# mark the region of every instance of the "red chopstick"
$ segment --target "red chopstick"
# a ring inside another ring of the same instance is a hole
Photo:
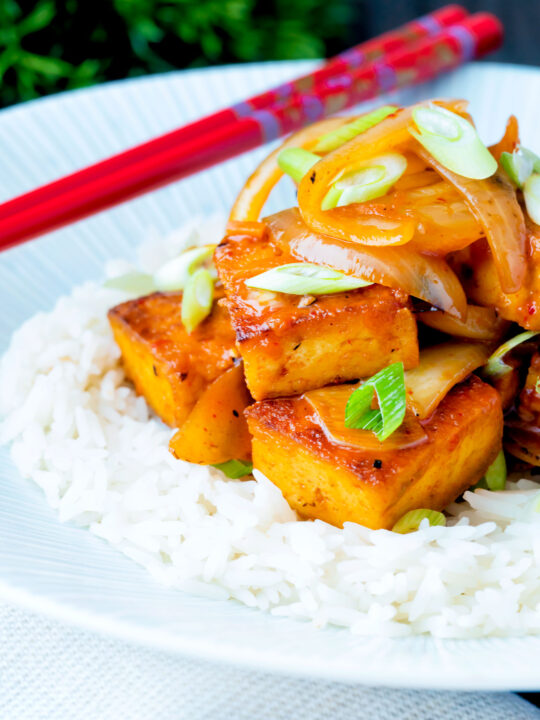
[[[495,17],[486,13],[479,13],[416,43],[412,46],[394,50],[383,59],[319,82],[309,94],[294,93],[288,100],[262,110],[254,110],[250,115],[186,138],[181,129],[160,137],[0,205],[0,250],[9,247],[186,176],[241,153],[326,115],[395,88],[423,81],[455,67],[466,60],[483,55],[498,46],[502,37],[502,27]]]
[[[148,157],[162,150],[166,150],[174,144],[195,138],[209,131],[220,130],[226,126],[235,123],[241,118],[251,115],[253,111],[266,109],[306,92],[334,77],[342,75],[357,67],[382,57],[386,54],[408,46],[425,37],[433,36],[443,29],[464,19],[469,13],[459,5],[452,4],[410,22],[397,29],[367,41],[348,50],[325,63],[323,67],[311,74],[280,85],[270,90],[190,123],[182,127],[139,145],[132,149],[140,160],[145,153]],[[77,182],[86,183],[91,179],[101,177],[104,172],[119,169],[129,163],[130,149],[84,169],[84,176],[79,176],[77,172],[71,175],[71,186],[74,187]],[[40,199],[46,200],[45,187],[50,188],[52,198],[56,192],[54,182],[42,188]],[[7,209],[5,204],[0,206],[0,218]],[[14,211],[17,206],[13,205],[8,212]],[[102,163],[107,163],[106,169]]]
[[[219,127],[223,124],[251,114],[255,110],[260,110],[271,107],[296,95],[311,92],[319,85],[334,77],[348,73],[368,63],[383,57],[388,54],[412,45],[417,41],[440,33],[445,28],[454,25],[467,17],[468,11],[460,5],[452,4],[443,7],[431,13],[410,22],[395,30],[390,31],[347,50],[325,63],[323,67],[311,74],[298,78],[211,115],[181,129],[184,137],[187,129],[201,130],[211,127]]]

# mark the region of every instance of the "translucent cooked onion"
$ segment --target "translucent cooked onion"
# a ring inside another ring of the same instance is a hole
[[[396,149],[407,149],[411,140],[408,128],[412,121],[412,111],[427,104],[423,104],[399,110],[365,132],[329,153],[314,167],[312,172],[304,176],[298,187],[298,204],[305,222],[312,230],[341,239],[367,245],[400,245],[409,241],[414,233],[416,222],[413,213],[378,213],[377,206],[371,206],[368,212],[363,204],[342,208],[323,210],[325,196],[338,178],[362,163]],[[452,109],[463,106],[459,103],[445,103]]]
[[[419,144],[416,148],[418,155],[428,163],[464,197],[472,213],[482,227],[493,255],[502,289],[509,293],[518,292],[525,278],[527,268],[526,247],[526,230],[524,217],[513,187],[504,173],[500,170],[492,176],[483,180],[474,180],[460,176],[446,168]]]
[[[463,249],[483,236],[483,229],[475,218],[461,195],[446,181],[440,181],[426,186],[393,193],[389,200],[399,209],[412,207],[418,222],[418,229],[411,242],[411,246],[420,251],[443,255]],[[439,177],[433,170],[432,175]]]
[[[448,393],[455,385],[461,382],[471,373],[486,362],[489,355],[489,349],[484,345],[473,343],[454,343],[450,342],[422,350],[420,354],[420,361],[417,367],[405,372],[405,382],[407,390],[407,402],[419,419],[424,419],[430,416]]]
[[[463,289],[456,275],[443,259],[421,254],[406,247],[370,247],[340,240],[311,231],[303,220],[297,207],[273,215],[265,219],[269,231],[277,242],[283,244],[297,259],[331,268],[375,283],[402,290],[458,317],[466,317],[467,303]]]
[[[417,445],[425,441],[427,437],[426,433],[412,412],[407,412],[404,421],[391,435],[381,442],[373,431],[345,427],[345,410],[350,397],[358,386],[346,385],[323,388],[305,393],[303,397],[312,407],[322,428],[329,439],[337,444],[346,445],[363,449],[380,451],[403,449]]]
[[[442,311],[429,311],[416,314],[417,319],[424,324],[434,329],[447,334],[472,340],[483,341],[497,341],[501,339],[510,326],[509,322],[499,317],[493,308],[469,305],[466,320],[461,320]]]
[[[240,192],[234,204],[229,217],[230,221],[257,221],[264,205],[274,187],[282,176],[283,172],[278,165],[277,158],[284,148],[300,147],[308,149],[315,145],[321,135],[340,127],[350,121],[351,117],[337,117],[327,119],[313,124],[293,134],[279,147],[264,159],[249,178]]]

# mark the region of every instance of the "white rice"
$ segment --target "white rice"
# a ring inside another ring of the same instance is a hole
[[[277,615],[308,619],[322,627],[329,623],[349,627],[356,634],[393,636],[427,633],[444,638],[535,633],[540,632],[540,514],[535,510],[539,499],[538,485],[525,478],[511,485],[511,491],[465,493],[465,502],[450,507],[450,527],[424,527],[409,536],[370,530],[348,522],[342,531],[320,521],[300,523],[274,485],[255,471],[256,481],[230,481],[214,469],[178,462],[167,452],[171,432],[152,413],[126,380],[105,312],[128,295],[88,283],[58,301],[53,311],[35,316],[16,332],[0,366],[0,443],[11,443],[13,460],[22,476],[33,479],[43,490],[48,503],[58,511],[59,519],[86,526],[148,569],[160,583],[221,599],[231,598]],[[142,269],[152,270],[194,239],[194,229],[199,226],[205,242],[212,241],[218,225],[196,220],[185,230],[142,247],[139,258]],[[109,275],[127,270],[127,263],[120,261],[108,265]]]

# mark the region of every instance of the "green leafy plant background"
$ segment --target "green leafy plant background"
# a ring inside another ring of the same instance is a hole
[[[321,57],[331,55],[345,47],[353,13],[351,0],[272,0],[265,2],[254,0],[49,0],[0,0],[0,104],[4,106],[48,94],[110,80],[191,67],[233,62]]]

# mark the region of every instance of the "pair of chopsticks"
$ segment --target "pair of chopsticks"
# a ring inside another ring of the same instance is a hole
[[[317,71],[146,142],[6,202],[0,205],[0,251],[195,173],[339,111],[392,90],[426,81],[497,48],[502,41],[503,29],[497,18],[487,12],[470,15],[459,5],[450,5],[393,31],[354,47],[331,60]]]

